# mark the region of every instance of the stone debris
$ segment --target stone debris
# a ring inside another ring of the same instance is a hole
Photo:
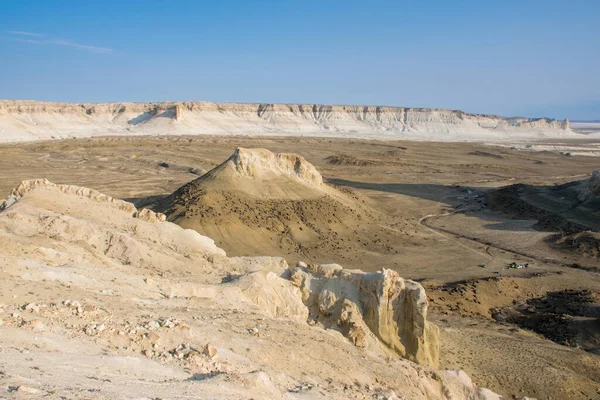
[[[199,351],[194,348],[188,343],[182,343],[177,347],[167,352],[170,354],[175,358],[180,359],[188,358],[195,355],[200,354]]]
[[[37,332],[42,332],[46,330],[46,327],[42,321],[35,319],[31,321],[30,320],[29,324],[32,329]]]
[[[22,308],[22,309],[31,313],[37,313],[40,311],[41,307],[46,308],[46,306],[45,305],[39,306],[35,303],[26,303]]]
[[[141,326],[146,329],[153,330],[157,329],[161,326],[159,322],[157,321],[152,320],[142,324]]]
[[[83,330],[86,335],[91,336],[95,336],[103,332],[106,328],[105,324],[101,323],[103,324],[90,324],[86,326]]]
[[[18,392],[20,392],[30,394],[39,394],[43,392],[42,390],[33,387],[22,385],[21,385],[16,388],[17,393]]]
[[[176,319],[165,319],[160,322],[160,326],[166,328],[170,328],[168,329],[174,328],[182,323],[180,321]]]
[[[218,351],[216,347],[213,346],[209,343],[207,343],[202,352],[204,355],[212,359],[214,359],[217,355]]]
[[[403,400],[403,397],[399,397],[394,391],[390,389],[391,390],[386,390],[378,393],[373,396],[373,399],[380,400]]]
[[[83,313],[83,308],[79,302],[78,301],[66,300],[61,303],[64,305],[64,306],[75,310],[77,314],[78,315],[84,314]]]
[[[180,320],[176,318],[162,318],[158,320],[152,320],[144,322],[139,325],[140,328],[151,330],[156,330],[160,328],[164,328],[171,329],[179,327],[189,327],[185,322]]]
[[[299,393],[305,391],[311,390],[314,386],[313,384],[309,383],[301,383],[292,388],[288,389],[288,392],[295,393]]]
[[[144,334],[144,337],[148,339],[152,344],[156,343],[160,340],[160,336],[157,333],[153,332],[148,332]]]

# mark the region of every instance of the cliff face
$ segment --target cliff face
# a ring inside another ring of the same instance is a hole
[[[511,118],[467,113],[456,110],[371,106],[342,106],[307,104],[211,103],[207,102],[117,103],[80,104],[27,101],[0,101],[0,141],[42,140],[56,138],[125,134],[242,134],[338,136],[443,140],[475,140],[548,137],[578,137],[569,128],[567,121],[560,121],[544,118]]]
[[[237,178],[244,176],[259,179],[268,179],[269,175],[292,178],[309,185],[319,186],[323,184],[323,178],[316,168],[301,156],[295,154],[281,153],[273,153],[265,149],[251,149],[237,148],[231,157],[226,161],[226,165],[230,166],[235,170],[235,174]]]
[[[363,348],[376,349],[383,344],[388,352],[410,360],[437,368],[439,363],[438,327],[426,321],[428,304],[425,291],[421,285],[413,281],[403,279],[394,271],[385,269],[376,273],[366,273],[355,270],[345,270],[337,264],[309,266],[301,263],[291,273],[291,280],[301,291],[303,300],[309,309],[309,321],[330,328],[338,329],[355,345]]]

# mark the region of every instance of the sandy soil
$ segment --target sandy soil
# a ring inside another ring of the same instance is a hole
[[[240,213],[231,213],[231,203],[241,207],[240,198],[208,200],[222,203],[223,216],[239,227],[234,234],[205,226],[206,233],[230,255],[281,255],[292,263],[298,260],[323,263],[337,262],[345,267],[374,271],[384,267],[398,270],[403,277],[418,280],[427,288],[435,317],[441,328],[441,367],[465,369],[479,384],[506,395],[528,395],[540,398],[599,398],[600,356],[594,354],[594,331],[581,338],[572,335],[565,341],[545,334],[510,314],[529,306],[533,313],[542,308],[531,302],[566,290],[589,291],[592,299],[585,307],[592,307],[600,290],[599,262],[593,250],[575,251],[562,245],[566,241],[552,228],[540,229],[537,219],[490,207],[488,197],[495,188],[520,183],[536,187],[548,187],[586,178],[599,166],[597,157],[560,155],[560,146],[574,146],[578,144],[536,143],[549,149],[537,152],[480,144],[300,138],[192,137],[137,138],[100,138],[4,145],[0,149],[0,193],[6,194],[23,179],[46,178],[54,182],[90,187],[110,195],[143,204],[152,203],[198,177],[230,156],[236,147],[263,147],[272,151],[299,153],[318,168],[328,183],[350,195],[370,210],[369,223],[354,231],[345,226],[318,225],[323,237],[309,238],[290,235],[290,241],[277,241],[277,235],[258,235]],[[586,317],[569,310],[555,312],[545,307],[543,314],[557,314],[577,323]],[[318,220],[321,203],[303,213],[308,220]],[[301,221],[292,216],[279,222],[291,228],[298,227]],[[529,264],[527,269],[505,269],[512,262]],[[276,204],[260,209],[264,214],[282,209]],[[329,231],[338,231],[338,237],[331,237]],[[301,248],[292,244],[302,242]]]

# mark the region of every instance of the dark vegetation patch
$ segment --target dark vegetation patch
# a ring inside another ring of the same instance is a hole
[[[596,352],[600,347],[600,306],[598,293],[586,290],[563,290],[559,291],[548,292],[545,296],[529,299],[512,307],[492,310],[492,316],[496,321],[514,324],[522,328],[531,330],[559,344],[575,347],[579,347]]]
[[[504,159],[504,157],[500,155],[482,151],[474,151],[467,154],[471,155],[484,157],[488,157],[498,159]]]
[[[332,155],[325,158],[325,159],[329,164],[338,165],[361,166],[380,166],[391,165],[391,163],[385,161],[365,159],[361,159],[350,155],[344,154],[339,154],[337,155]]]
[[[587,230],[590,228],[581,224],[570,221],[558,214],[535,206],[522,199],[524,192],[529,188],[523,184],[517,184],[498,189],[488,194],[488,203],[492,209],[509,215],[513,218],[537,220],[537,223],[533,227],[538,230],[543,231],[556,231],[567,234],[579,233]]]
[[[549,236],[546,241],[551,247],[560,250],[564,250],[571,251],[584,256],[598,260],[600,257],[600,233],[588,231],[574,234],[557,234]]]

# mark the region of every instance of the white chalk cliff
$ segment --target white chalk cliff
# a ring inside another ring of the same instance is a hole
[[[25,141],[108,135],[182,135],[221,134],[295,136],[301,135],[310,136],[434,140],[504,140],[530,138],[557,138],[582,136],[570,130],[568,121],[559,121],[546,118],[506,118],[492,115],[472,114],[457,110],[372,106],[343,106],[308,104],[259,104],[196,102],[119,103],[80,104],[6,100],[0,102],[0,142]]]
[[[439,360],[438,327],[427,322],[427,299],[425,291],[421,285],[413,281],[403,279],[394,271],[385,269],[376,273],[366,273],[354,270],[344,270],[341,266],[334,264],[309,266],[305,264],[295,267],[289,278],[301,291],[303,300],[310,310],[309,318],[312,322],[339,329],[358,347],[369,348],[381,348],[381,345],[395,355],[438,368]]]

